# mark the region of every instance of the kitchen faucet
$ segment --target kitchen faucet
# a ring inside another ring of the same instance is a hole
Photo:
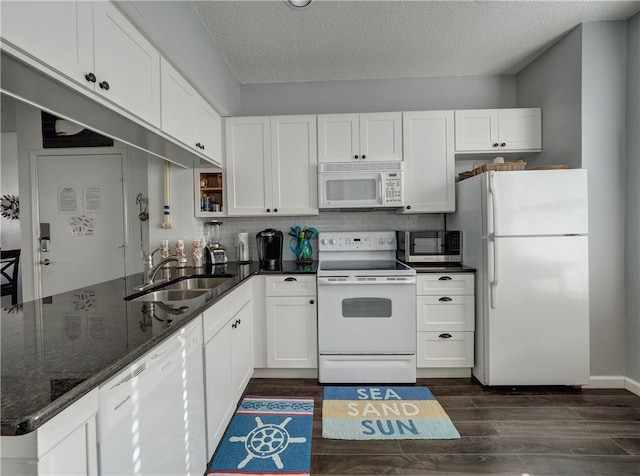
[[[153,255],[161,249],[158,249],[144,256],[144,281],[142,285],[134,287],[134,290],[139,291],[145,290],[156,284],[155,278],[158,273],[163,267],[166,264],[174,261],[178,263],[186,263],[187,261],[186,257],[182,256],[172,255],[162,259],[158,264],[154,266],[153,259]],[[166,281],[166,278],[162,279]]]

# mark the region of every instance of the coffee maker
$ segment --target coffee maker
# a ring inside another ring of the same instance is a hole
[[[220,240],[221,236],[220,226],[222,225],[222,221],[215,220],[210,222],[205,223],[207,238],[207,244],[204,251],[204,259],[205,265],[214,265],[227,263],[227,253],[226,249]]]
[[[281,231],[273,229],[266,229],[257,233],[256,236],[257,245],[260,268],[274,270],[281,269],[282,261],[283,239],[283,235]]]

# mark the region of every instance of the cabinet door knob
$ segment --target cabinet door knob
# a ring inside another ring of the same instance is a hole
[[[241,319],[239,319],[235,322],[239,325],[241,324]]]
[[[315,301],[314,300],[310,300],[310,304],[314,304]]]
[[[444,302],[448,302],[452,301],[452,298],[448,297],[443,297],[439,298],[439,301]]]
[[[506,146],[506,142],[505,144],[504,142],[500,144],[501,147],[505,147]]]
[[[451,280],[452,278],[448,276],[441,276],[439,279],[439,280],[444,281]]]
[[[109,90],[110,88],[109,83],[105,81],[103,81],[99,83],[100,88],[104,90]]]
[[[498,143],[494,143],[491,145],[495,148],[497,148],[499,144]]]
[[[294,277],[288,277],[284,279],[284,281],[289,282],[295,282],[298,280]]]
[[[408,204],[406,207],[407,210],[410,210],[411,208],[410,204],[409,206]]]
[[[94,73],[89,73],[85,75],[85,79],[89,82],[95,83],[97,79]]]
[[[452,335],[448,333],[444,333],[439,335],[440,338],[444,338],[447,339],[452,337]]]
[[[269,208],[266,209],[267,212],[271,212],[271,209]]]
[[[362,159],[366,159],[366,155],[363,154],[362,157]]]
[[[355,155],[354,158],[357,159],[359,158],[359,155]]]
[[[232,325],[233,330],[234,329],[237,328],[237,322],[234,322]]]
[[[202,151],[203,150],[205,150],[205,146],[203,143],[201,146]]]
[[[274,213],[277,213],[278,211],[278,210],[276,207],[274,210]]]
[[[201,144],[199,142],[195,144],[197,148],[201,148]]]

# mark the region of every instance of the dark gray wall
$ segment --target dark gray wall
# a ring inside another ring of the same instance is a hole
[[[147,1],[133,0],[126,2],[116,2],[116,4],[125,14],[154,44],[169,61],[180,70],[221,115],[237,115],[240,111],[240,96],[239,83],[232,74],[194,9],[182,2],[166,1]]]
[[[624,352],[625,300],[624,212],[625,208],[624,185],[625,148],[624,135],[625,126],[626,22],[599,22],[584,24],[576,28],[517,74],[517,106],[541,106],[543,110],[543,150],[534,165],[564,164],[589,169],[589,227],[590,291],[591,374],[594,385],[608,385],[610,379],[622,378],[625,374]]]
[[[515,107],[515,76],[478,76],[402,79],[338,81],[241,85],[241,115],[308,114],[378,112],[424,110],[439,110],[508,107]]]
[[[517,74],[517,106],[522,107],[542,107],[542,125],[543,151],[535,158],[535,165],[566,164],[573,168],[581,168],[581,94],[582,88],[581,75],[581,65],[582,26],[578,26],[561,39],[542,55]]]
[[[640,391],[640,292],[640,225],[640,12],[628,21],[627,54],[628,59],[627,68],[627,91],[626,140],[627,144],[626,181],[626,287],[628,291],[626,298],[626,316],[625,345],[626,377],[634,381],[638,391]]]

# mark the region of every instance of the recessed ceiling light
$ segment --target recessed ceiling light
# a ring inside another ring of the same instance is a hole
[[[295,9],[299,9],[303,8],[307,6],[311,3],[311,0],[285,0],[285,3],[289,6],[293,7]]]

